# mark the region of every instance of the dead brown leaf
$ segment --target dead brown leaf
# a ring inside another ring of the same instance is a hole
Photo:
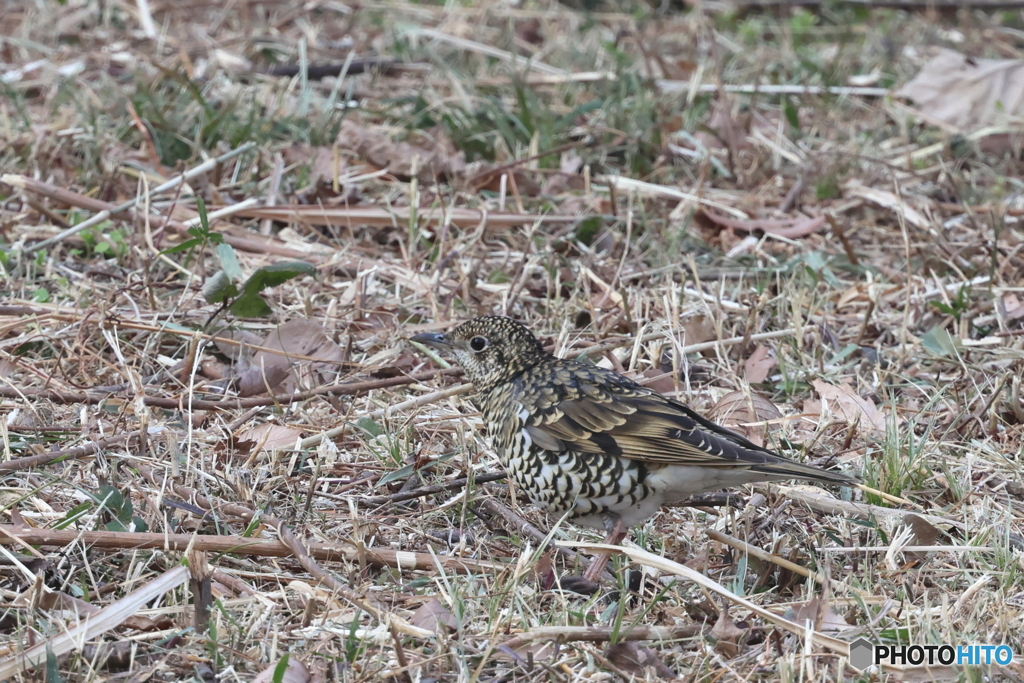
[[[853,627],[842,616],[833,610],[831,605],[823,603],[821,597],[817,596],[810,600],[793,606],[787,613],[787,618],[796,623],[801,624],[811,621],[816,631],[827,632],[837,632],[848,630]]]
[[[777,363],[776,359],[770,347],[762,345],[758,345],[754,350],[750,357],[744,362],[744,379],[751,384],[758,384],[766,380]]]
[[[656,652],[652,649],[634,641],[627,641],[612,645],[606,650],[605,655],[609,661],[624,672],[643,678],[647,677],[648,670],[652,669],[656,676],[663,679],[676,679],[676,673],[661,661]]]
[[[779,220],[759,219],[741,219],[730,217],[718,212],[702,208],[702,214],[717,225],[747,232],[759,231],[792,239],[806,236],[817,232],[824,226],[826,221],[824,216],[813,217],[799,216],[792,219]]]
[[[315,147],[302,143],[295,143],[281,151],[283,158],[288,166],[297,166],[308,165],[309,169],[308,182],[311,186],[318,186],[321,182],[332,183],[339,176],[343,175],[347,168],[347,159],[330,147]]]
[[[891,210],[909,223],[925,231],[931,227],[931,222],[922,212],[907,203],[907,197],[877,188],[864,186],[857,178],[851,178],[842,184],[844,192],[848,197],[857,197]]]
[[[716,339],[717,334],[714,322],[708,315],[696,315],[685,320],[682,324],[682,335],[680,341],[682,345],[689,345],[702,343]]]
[[[255,366],[248,369],[239,376],[237,390],[238,396],[244,398],[266,393],[271,393],[287,379],[289,374],[288,368],[282,363],[273,362],[264,367]]]
[[[715,641],[715,650],[728,657],[734,657],[740,653],[742,644],[746,637],[746,630],[739,627],[732,621],[727,612],[723,610],[711,631],[711,636]]]
[[[282,683],[308,683],[310,680],[310,674],[305,664],[296,658],[290,657],[286,668],[281,679]],[[275,679],[275,673],[279,662],[273,663],[273,665],[262,671],[253,679],[253,683],[269,683]]]
[[[708,568],[710,553],[708,546],[703,546],[700,551],[684,562],[684,565],[693,569],[702,572]]]
[[[824,412],[826,401],[830,410],[837,418],[848,422],[857,421],[862,431],[874,433],[884,432],[886,427],[885,422],[885,415],[871,402],[859,396],[848,382],[836,386],[819,379],[811,383],[822,399],[822,412]]]
[[[415,611],[409,620],[412,625],[438,633],[441,627],[451,630],[455,630],[458,624],[456,619],[437,598],[433,598]]]
[[[1024,304],[1014,293],[1007,293],[1002,298],[1002,303],[1005,309],[1005,316],[1007,320],[1015,320],[1020,318],[1024,318]]]
[[[492,656],[495,660],[511,661],[524,665],[528,668],[535,662],[542,661],[550,658],[560,650],[557,642],[553,640],[532,640],[525,643],[514,643],[518,639],[514,636],[508,642],[513,643],[514,647],[503,643],[497,646]]]
[[[763,447],[768,428],[766,424],[758,425],[754,424],[778,419],[782,416],[777,407],[767,398],[755,392],[750,392],[749,396],[744,391],[732,391],[721,397],[712,408],[709,414],[709,418],[745,436],[755,444]]]
[[[935,545],[943,534],[941,530],[917,514],[909,513],[903,517],[904,523],[911,527],[913,534],[908,545],[921,546]],[[905,555],[906,559],[920,564],[925,562],[930,557],[931,553],[915,551],[906,551]]]
[[[936,48],[936,53],[914,78],[896,92],[896,96],[912,100],[921,112],[932,118],[964,130],[968,130],[1020,120],[1024,105],[1024,61],[1016,59],[986,59],[969,57],[945,48]]]
[[[543,553],[534,566],[533,570],[539,586],[544,590],[549,590],[554,586],[556,578],[553,562],[553,551],[549,549]]]
[[[649,388],[660,393],[671,393],[677,388],[671,372],[666,372],[653,368],[648,368],[643,371],[640,383]]]
[[[252,359],[252,369],[257,372],[252,381],[254,387],[262,387],[264,380],[273,387],[282,384],[285,392],[293,392],[297,386],[313,387],[321,383],[323,374],[335,368],[337,363],[343,360],[344,351],[326,335],[326,331],[320,323],[309,319],[296,319],[287,322],[270,332],[260,345],[266,348],[280,350],[282,355],[259,350]],[[287,374],[275,384],[271,383],[279,378],[282,370]],[[332,362],[330,363],[315,363],[308,358]]]
[[[261,340],[260,336],[248,330],[232,329],[222,329],[215,332],[214,344],[219,352],[231,360],[247,362],[252,355],[251,349],[248,345],[261,345]],[[240,344],[233,344],[217,341],[220,339],[231,339],[240,342]]]
[[[95,614],[101,611],[101,607],[60,591],[55,591],[42,584],[41,578],[24,592],[16,597],[13,602],[14,606],[69,613],[80,619],[83,615]],[[123,623],[126,627],[148,632],[173,627],[174,621],[164,615],[157,620],[146,617],[137,616],[130,616]]]
[[[242,431],[238,436],[235,447],[242,453],[247,453],[255,446],[262,443],[261,449],[268,452],[278,450],[293,448],[297,440],[302,434],[302,430],[282,425],[266,423]]]

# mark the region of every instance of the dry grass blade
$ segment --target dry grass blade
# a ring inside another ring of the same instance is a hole
[[[833,637],[807,629],[805,625],[798,624],[785,619],[742,597],[738,596],[717,582],[686,566],[640,549],[596,543],[576,542],[560,542],[568,546],[588,550],[604,550],[622,553],[637,563],[666,573],[683,577],[708,590],[723,596],[732,603],[743,607],[796,636],[810,638],[815,644],[845,656],[849,656],[849,644]]]
[[[757,558],[767,561],[811,579],[820,585],[824,585],[830,580],[818,572],[810,570],[800,565],[735,538],[714,530],[707,530],[706,534],[710,539],[720,542]],[[837,582],[843,588],[864,598],[868,593],[860,589],[849,586],[844,582]]]
[[[158,194],[174,188],[191,179],[206,173],[222,163],[253,149],[255,143],[249,142],[195,167],[171,180],[154,188],[145,196],[138,196],[112,208],[103,210],[91,218],[76,225],[49,239],[38,243],[26,249],[28,253],[49,247],[88,228],[98,224],[114,215],[121,213]],[[21,178],[11,175],[2,175],[0,181],[15,186],[25,186],[25,182]]]
[[[473,210],[459,207],[411,209],[407,207],[386,208],[373,206],[320,207],[296,205],[240,209],[237,213],[242,216],[311,225],[342,226],[357,225],[390,226],[396,223],[407,224],[414,218],[425,225],[441,226],[446,224],[464,228],[506,229],[525,225],[544,224],[558,225],[571,224],[579,219],[572,216],[522,214]]]
[[[827,514],[845,515],[860,519],[885,518],[898,519],[902,520],[905,511],[866,503],[860,503],[836,499],[825,494],[807,487],[778,486],[778,490],[786,496],[796,502]],[[934,525],[951,526],[963,529],[967,528],[966,524],[960,521],[930,514],[916,513],[923,519]]]
[[[149,602],[189,580],[190,573],[187,567],[179,566],[146,583],[141,587],[95,614],[88,616],[85,621],[46,641],[35,645],[16,656],[0,661],[0,677],[5,680],[46,660],[48,649],[58,656],[79,647],[85,642],[109,631],[121,624]]]

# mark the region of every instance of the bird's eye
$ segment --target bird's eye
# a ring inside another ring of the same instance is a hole
[[[479,352],[486,348],[488,344],[487,338],[480,336],[475,336],[470,341],[470,348],[475,352]]]

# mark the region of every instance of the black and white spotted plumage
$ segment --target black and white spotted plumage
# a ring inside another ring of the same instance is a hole
[[[577,523],[607,530],[617,521],[630,527],[654,515],[663,504],[676,502],[697,494],[752,482],[801,479],[851,486],[856,481],[847,475],[797,463],[752,443],[747,439],[700,416],[685,405],[638,384],[617,373],[585,362],[561,359],[545,351],[529,330],[509,317],[490,316],[469,321],[446,334],[419,335],[413,339],[451,352],[480,392],[477,399],[494,446],[510,478],[537,505],[553,513],[569,512]]]

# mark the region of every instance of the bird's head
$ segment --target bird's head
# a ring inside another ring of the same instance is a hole
[[[521,372],[531,367],[548,355],[532,332],[524,326],[511,318],[502,316],[487,316],[473,319],[444,334],[433,333],[421,334],[411,337],[413,341],[434,347],[451,355],[478,389],[485,390],[512,379]]]

